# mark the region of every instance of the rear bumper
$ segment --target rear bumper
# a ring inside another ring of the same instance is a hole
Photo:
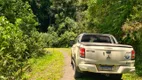
[[[96,65],[92,64],[94,65],[90,64],[79,64],[79,67],[80,71],[84,71],[96,73],[102,73],[115,74],[128,73],[135,72],[135,67],[125,66],[119,66],[117,70],[109,71],[99,71]]]

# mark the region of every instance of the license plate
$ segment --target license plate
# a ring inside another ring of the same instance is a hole
[[[101,65],[100,68],[101,71],[112,71],[113,66]]]

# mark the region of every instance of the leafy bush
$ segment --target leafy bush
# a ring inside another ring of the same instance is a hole
[[[50,26],[49,28],[48,26],[48,33],[45,35],[47,43],[46,41],[47,45],[47,47],[57,47],[58,42],[59,43],[58,39],[58,35],[56,31],[55,33],[55,28]]]
[[[44,54],[43,48],[45,47],[46,40],[44,38],[43,34],[36,31],[32,30],[29,35],[24,34],[22,30],[15,23],[15,25],[11,23],[4,17],[0,17],[0,67],[0,79],[20,79],[18,71],[26,64],[25,61],[30,58],[33,57],[38,57]]]
[[[61,47],[69,47],[70,45],[70,40],[75,40],[75,39],[77,35],[73,32],[66,31],[64,34],[63,33],[59,39],[60,44],[59,42],[60,46]]]
[[[14,75],[15,76],[17,71],[22,67],[23,63],[23,62],[25,59],[24,57],[25,51],[27,48],[27,47],[24,41],[23,42],[23,37],[26,37],[22,34],[24,33],[16,26],[10,23],[9,22],[5,17],[0,17],[0,67],[1,65],[0,70],[0,79],[14,79]]]
[[[128,1],[120,0],[95,0],[97,1],[92,0],[87,3],[89,3],[88,12],[88,17],[89,21],[93,24],[95,24],[91,26],[94,27],[97,29],[97,32],[105,33],[109,33],[115,35],[115,36],[119,41],[121,43],[129,44],[133,46],[136,52],[136,58],[135,62],[136,72],[138,75],[142,75],[142,57],[141,59],[142,53],[142,48],[141,50],[142,44],[142,14],[142,1],[140,0],[126,0]]]
[[[31,58],[32,57],[37,57],[43,55],[44,52],[43,49],[45,46],[45,39],[42,33],[38,33],[40,32],[36,31],[36,27],[38,24],[38,23],[35,18],[35,15],[33,14],[29,4],[27,1],[19,0],[1,0],[0,3],[0,42],[0,80],[13,80],[17,79],[19,80],[21,75],[22,75],[22,69],[27,63],[26,64],[27,59]]]
[[[142,19],[141,21],[142,17],[141,15],[142,13],[142,1],[140,0],[135,1],[131,2],[131,6],[133,6],[131,10],[130,17],[128,17],[126,22],[125,23],[122,28],[124,33],[125,33],[124,42],[129,44],[133,45],[134,48],[136,52],[136,58],[135,62],[136,72],[139,76],[142,76],[142,56],[141,52],[142,54],[142,48],[141,50],[142,44]]]
[[[46,40],[42,33],[40,33],[37,31],[32,31],[30,36],[26,36],[25,38],[25,42],[27,46],[26,53],[28,54],[26,56],[30,57],[28,58],[34,57],[38,57],[44,55],[44,53],[43,49],[46,45]]]

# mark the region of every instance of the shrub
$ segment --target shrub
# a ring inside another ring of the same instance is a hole
[[[66,31],[64,34],[63,33],[59,39],[60,44],[59,42],[60,46],[61,44],[61,47],[69,47],[70,43],[70,40],[75,40],[75,38],[77,35],[73,32]]]
[[[24,57],[25,51],[27,48],[27,47],[24,41],[23,40],[23,36],[24,38],[23,32],[16,26],[10,23],[9,22],[5,17],[0,17],[0,67],[1,65],[0,70],[0,79],[14,79],[15,76],[17,71],[20,69],[23,64],[23,62],[25,59]]]
[[[44,53],[43,49],[46,45],[46,39],[45,39],[43,34],[38,32],[39,31],[33,31],[35,30],[31,31],[31,35],[30,36],[26,36],[25,39],[25,40],[27,47],[26,51],[27,55],[26,56],[30,57],[28,58],[34,57],[38,57],[44,55]]]
[[[45,47],[46,40],[44,38],[43,34],[38,32],[39,31],[34,30],[34,29],[28,32],[30,33],[26,34],[19,28],[19,27],[18,23],[14,25],[15,24],[10,23],[4,16],[0,17],[0,80],[3,79],[8,79],[12,80],[16,79],[20,79],[20,78],[22,71],[18,72],[28,63],[26,63],[27,59],[31,58],[32,57],[38,57],[44,54],[43,48]]]

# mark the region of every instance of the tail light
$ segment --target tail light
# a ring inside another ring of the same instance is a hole
[[[80,48],[80,57],[85,58],[85,48]]]
[[[135,58],[135,51],[133,49],[131,52],[131,59],[134,60]]]

